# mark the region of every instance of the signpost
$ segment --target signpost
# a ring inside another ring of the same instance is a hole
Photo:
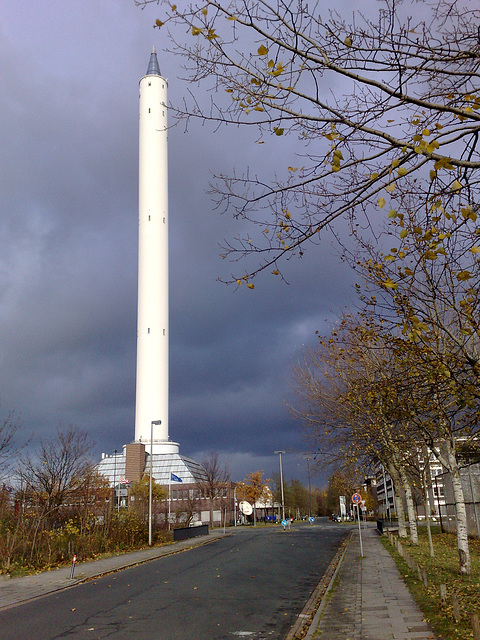
[[[72,563],[71,574],[70,578],[73,579],[74,577],[75,568],[76,564],[76,554],[74,554],[73,557]]]
[[[362,496],[358,493],[354,493],[351,498],[353,505],[357,507],[358,524],[359,528],[359,534],[360,544],[361,556],[363,559],[363,546],[361,530],[360,517],[360,511],[359,506],[362,501]]]

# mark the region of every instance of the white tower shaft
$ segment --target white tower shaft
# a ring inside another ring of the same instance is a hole
[[[169,343],[168,286],[168,174],[167,151],[167,80],[161,76],[155,49],[153,49],[147,73],[140,81],[139,114],[139,234],[138,287],[137,350],[135,440],[150,444],[152,423],[161,420],[161,424],[153,426],[154,452],[174,450],[179,446],[168,442]]]

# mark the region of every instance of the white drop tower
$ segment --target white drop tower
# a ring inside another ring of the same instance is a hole
[[[153,454],[178,453],[179,444],[169,441],[168,420],[169,370],[168,216],[167,95],[167,80],[161,75],[156,52],[153,46],[146,75],[141,78],[139,85],[139,231],[138,258],[138,302],[135,436],[135,441],[145,443],[150,453],[151,434],[153,434]]]

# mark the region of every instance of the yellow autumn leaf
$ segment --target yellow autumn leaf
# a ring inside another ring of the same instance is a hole
[[[404,229],[402,229],[400,233],[400,238],[403,239],[408,236],[408,230]]]
[[[388,214],[388,217],[391,218],[396,218],[397,216],[397,211],[395,209],[391,209]]]
[[[470,250],[471,252],[475,254],[480,253],[480,248],[477,246],[473,246]]]
[[[394,282],[389,278],[386,279],[386,280],[382,282],[382,284],[385,288],[389,288],[394,289],[398,288],[398,284]]]
[[[456,180],[452,183],[451,187],[452,191],[459,191],[462,189],[463,185],[457,180]]]
[[[257,51],[258,55],[263,56],[268,54],[268,49],[263,45],[261,45]]]
[[[348,35],[344,40],[344,44],[349,47],[353,46],[352,45],[352,42],[350,37]]]
[[[254,284],[252,283],[250,283],[246,286],[250,289],[254,289]]]
[[[379,208],[383,208],[385,205],[385,199],[382,197],[378,199],[377,203],[379,207]]]
[[[477,217],[476,213],[473,210],[471,206],[468,206],[461,209],[461,213],[464,219],[471,219],[472,221],[476,221]]]
[[[408,169],[405,167],[399,167],[397,172],[399,177],[405,176],[408,172]]]
[[[471,272],[468,270],[463,270],[458,273],[456,277],[457,277],[457,280],[461,281],[465,281],[471,278],[472,276]]]
[[[396,188],[396,182],[394,182],[387,185],[386,190],[389,193],[393,193],[393,192]]]
[[[196,27],[192,26],[192,34],[193,36],[197,36],[201,34],[202,30],[201,28]]]

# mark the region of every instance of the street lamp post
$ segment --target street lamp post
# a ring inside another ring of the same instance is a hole
[[[313,516],[312,515],[312,504],[311,485],[310,468],[309,461],[314,458],[312,458],[307,454],[308,455],[304,455],[304,457],[307,461],[308,486],[309,496],[309,517]]]
[[[161,425],[161,420],[156,420],[151,422],[151,436],[150,459],[149,487],[149,503],[148,524],[149,546],[152,546],[152,529],[153,493],[152,489],[153,465],[153,425]]]
[[[237,524],[237,500],[236,489],[236,485],[234,488],[234,525],[236,528]]]
[[[284,451],[274,451],[275,454],[279,454],[280,476],[281,489],[282,507],[282,520],[285,520],[285,514],[284,493],[283,477],[282,458],[282,454],[283,454],[287,453]]]
[[[113,492],[113,497],[112,512],[116,511],[115,510],[116,494],[116,463],[117,451],[118,450],[114,449],[114,471]]]

